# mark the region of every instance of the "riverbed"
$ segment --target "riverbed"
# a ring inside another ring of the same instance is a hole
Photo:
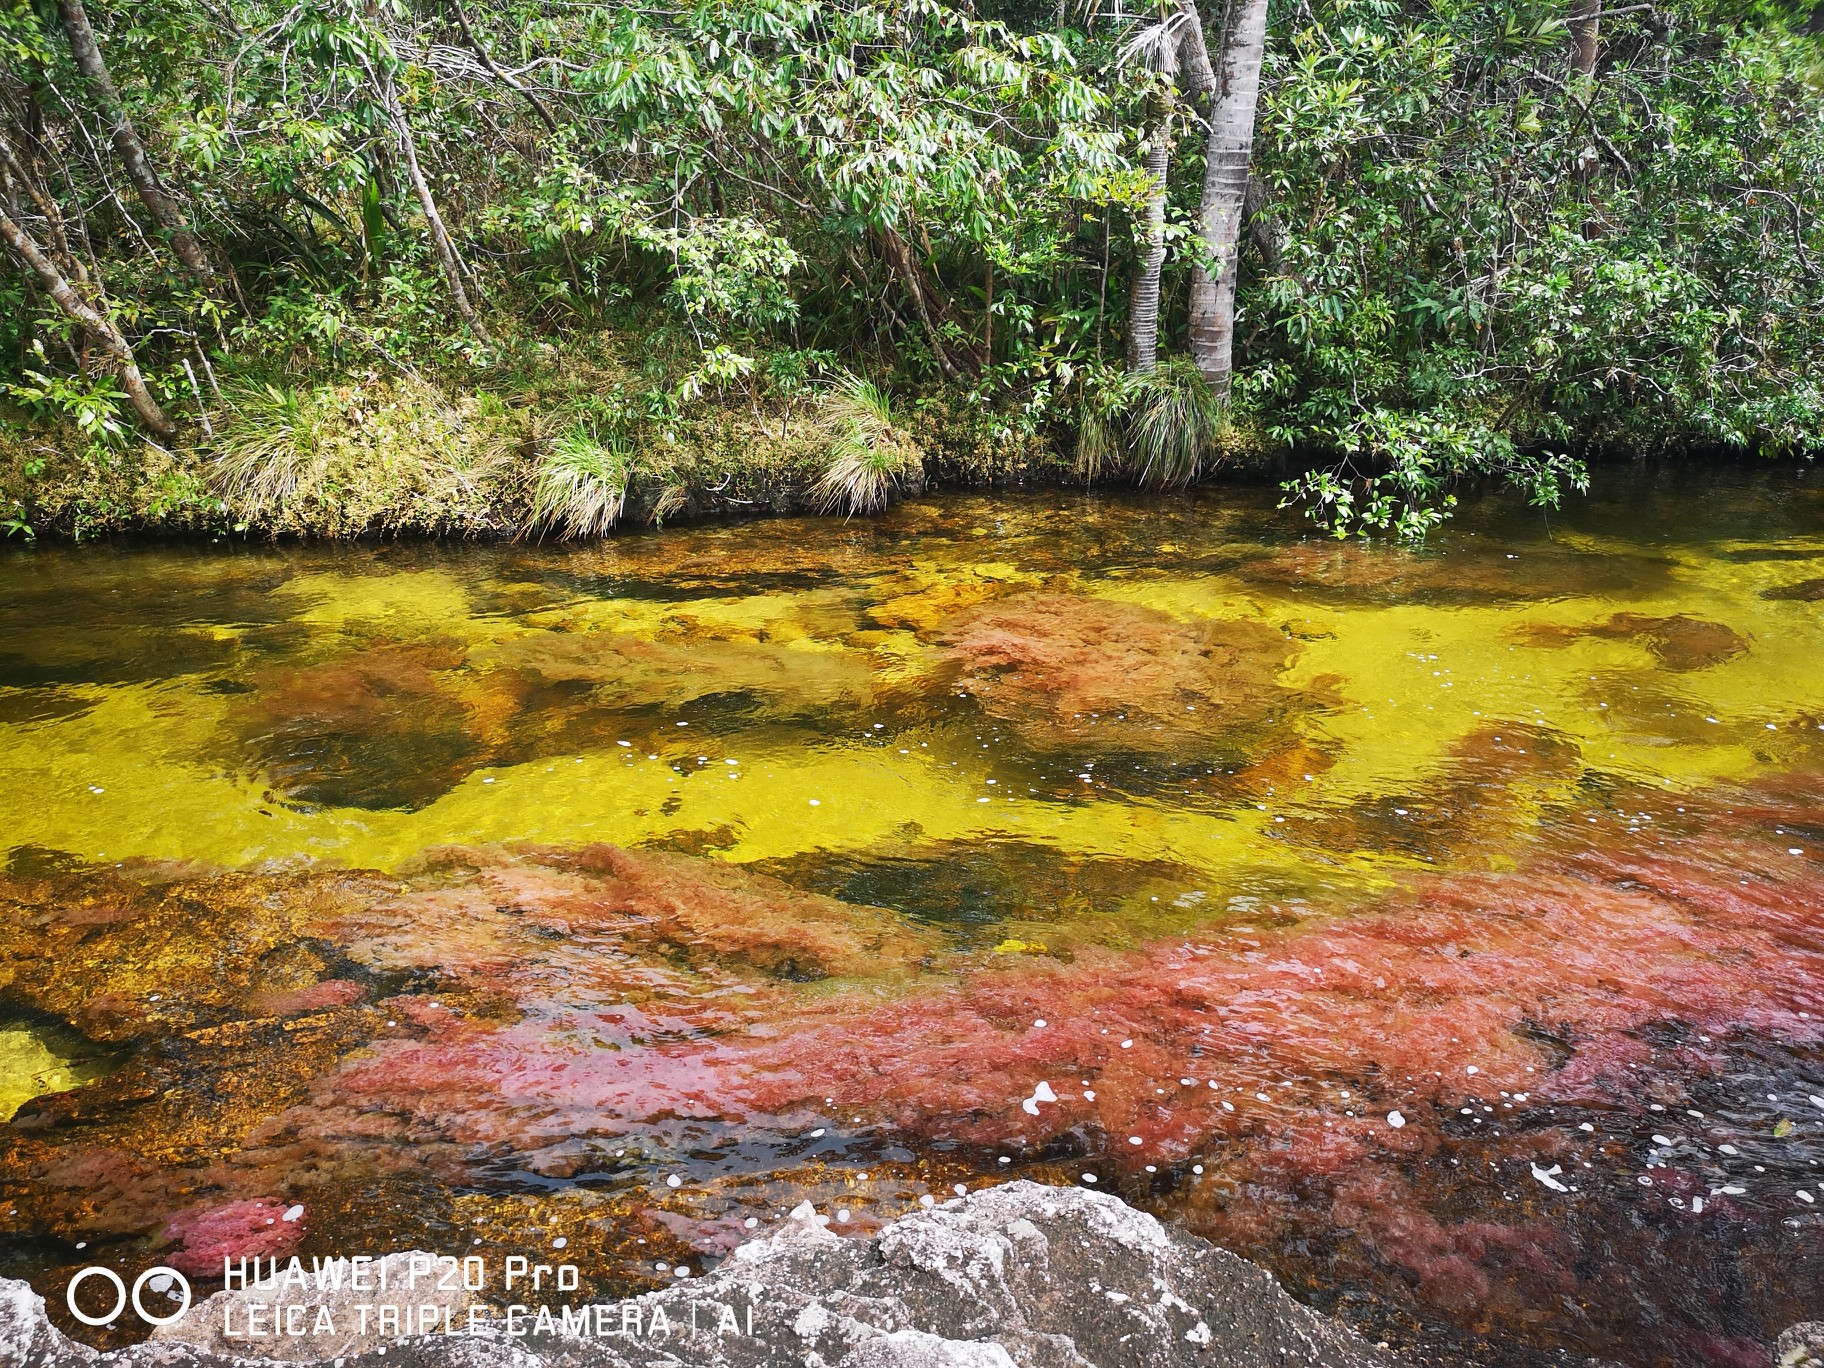
[[[1824,1312],[1824,481],[1797,468],[1667,467],[1604,472],[1590,498],[1555,513],[1477,497],[1421,551],[1331,541],[1251,488],[1152,498],[1054,492],[931,495],[872,520],[784,519],[629,535],[593,544],[130,545],[10,549],[0,561],[0,919],[0,1267],[52,1296],[87,1263],[219,1272],[223,1255],[566,1251],[604,1294],[688,1277],[807,1200],[840,1234],[1011,1176],[1098,1187],[1269,1266],[1295,1295],[1381,1338],[1519,1366],[1568,1352],[1641,1365],[1750,1365],[1783,1326]]]

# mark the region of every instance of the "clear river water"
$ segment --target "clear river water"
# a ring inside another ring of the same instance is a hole
[[[570,1251],[594,1290],[623,1292],[699,1271],[806,1200],[842,1234],[1007,1177],[1097,1186],[1269,1266],[1295,1295],[1383,1339],[1495,1364],[1759,1365],[1782,1326],[1824,1313],[1824,476],[1788,468],[1666,468],[1601,473],[1592,496],[1554,514],[1479,497],[1421,552],[1334,543],[1248,488],[1157,498],[1041,493],[930,496],[874,520],[788,519],[630,535],[593,545],[156,545],[8,548],[0,565],[0,1273],[30,1278],[53,1302],[80,1266],[174,1264],[204,1281],[225,1255]]]

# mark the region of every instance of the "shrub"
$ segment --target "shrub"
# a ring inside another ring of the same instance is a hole
[[[231,511],[236,528],[335,536],[377,531],[498,531],[509,518],[503,504],[509,456],[520,436],[513,419],[484,415],[472,397],[455,402],[434,386],[419,380],[370,381],[301,389],[270,383],[245,383],[231,389],[217,420],[209,473],[211,484]]]

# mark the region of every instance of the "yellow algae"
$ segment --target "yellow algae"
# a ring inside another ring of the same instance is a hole
[[[668,744],[657,761],[631,747],[479,770],[421,811],[303,810],[271,800],[256,780],[147,753],[108,753],[98,748],[60,750],[54,775],[9,764],[4,771],[15,783],[65,797],[16,814],[12,843],[67,850],[87,857],[185,859],[232,866],[309,856],[355,867],[395,868],[429,846],[500,841],[648,843],[695,830],[726,828],[730,837],[716,849],[720,858],[754,863],[814,850],[864,850],[897,840],[910,824],[925,841],[968,841],[1014,836],[1074,854],[1137,859],[1176,858],[1218,880],[1243,881],[1287,860],[1287,852],[1261,834],[1272,822],[1250,807],[1233,818],[1130,803],[1028,801],[996,795],[982,771],[949,770],[920,749],[903,757],[877,748],[826,743],[811,750],[715,744],[709,768],[679,772],[694,763],[696,741]],[[96,739],[114,726],[142,727],[144,712],[120,697],[94,723]]]
[[[1257,591],[1238,587],[1233,581],[1220,576],[1151,576],[1103,582],[1084,587],[1086,591],[1105,599],[1142,605],[1184,619],[1248,620],[1277,624],[1287,616],[1272,599]]]
[[[611,632],[533,633],[479,648],[471,656],[471,665],[480,670],[508,671],[593,690],[598,701],[618,706],[653,705],[674,709],[707,696],[752,692],[798,708],[864,700],[871,686],[866,656],[837,646],[821,649],[796,643],[764,644],[716,639],[654,640]]]
[[[22,1027],[0,1028],[0,1123],[9,1122],[21,1106],[33,1098],[78,1087],[87,1080],[87,1072],[47,1047],[37,1033]]]
[[[391,868],[440,843],[503,841],[670,843],[741,863],[996,840],[1036,841],[1062,858],[1167,859],[1221,881],[1383,878],[1417,857],[1335,818],[1372,801],[1440,796],[1482,764],[1477,749],[1520,725],[1571,749],[1576,762],[1508,774],[1509,803],[1478,807],[1484,859],[1499,859],[1591,772],[1675,788],[1750,776],[1805,745],[1793,731],[1823,710],[1824,615],[1804,600],[1764,596],[1816,573],[1795,546],[1774,540],[1644,547],[1606,532],[1450,540],[1423,555],[1281,538],[1258,512],[1093,502],[1072,513],[1045,499],[970,499],[905,508],[874,531],[821,522],[691,532],[585,548],[476,549],[461,556],[298,551],[223,574],[276,581],[260,601],[279,621],[198,622],[192,632],[227,648],[166,678],[68,684],[59,706],[35,703],[0,727],[0,774],[9,784],[9,841],[111,860],[146,857],[239,865],[304,857]],[[1170,622],[1272,633],[1272,655],[1200,656],[1211,675],[1183,698],[1169,667],[1149,699],[1130,665],[1166,668],[1171,652],[1111,659],[1089,695],[1068,693],[1102,648],[1132,646],[1116,623],[1074,645],[1070,674],[977,652],[973,688],[960,683],[954,641],[1037,595],[1058,603],[1068,638],[1069,602],[1127,605]],[[47,663],[103,658],[132,613],[100,623],[40,626]],[[66,571],[156,595],[160,561],[141,578],[74,557]],[[1704,630],[1709,623],[1747,647],[1703,654]],[[185,585],[207,584],[207,560],[182,563]],[[1133,715],[1080,727],[1082,707]]]
[[[835,646],[835,638],[855,625],[854,595],[850,591],[810,590],[796,592],[668,601],[636,598],[580,598],[526,616],[528,626],[572,632],[605,631],[653,640],[663,636],[744,639],[760,642],[805,642]]]
[[[843,746],[780,754],[750,747],[712,756],[712,765],[688,774],[643,756],[594,756],[478,774],[412,819],[385,823],[391,840],[380,836],[381,821],[347,860],[391,867],[425,845],[494,840],[642,844],[697,830],[724,830],[717,857],[743,863],[775,860],[809,851],[870,850],[899,843],[909,827],[925,842],[966,842],[1008,837],[1040,842],[1070,854],[1139,859],[1179,857],[1203,870],[1254,867],[1270,853],[1247,836],[1254,823],[1135,804],[1045,803],[998,796],[976,776],[945,773],[931,760]]]
[[[296,574],[273,592],[298,604],[292,620],[325,628],[388,627],[396,630],[427,628],[445,633],[474,618],[471,593],[452,576],[433,570],[403,570],[379,567],[362,574],[328,571]]]
[[[941,652],[909,630],[856,631],[848,638],[858,649],[866,649],[876,682],[883,684],[917,681],[928,676],[941,665]]]

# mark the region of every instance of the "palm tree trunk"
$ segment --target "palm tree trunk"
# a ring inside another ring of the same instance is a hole
[[[1232,378],[1236,273],[1266,33],[1267,0],[1229,0],[1209,117],[1204,183],[1199,215],[1199,230],[1208,254],[1217,266],[1214,276],[1200,267],[1193,271],[1190,312],[1191,355],[1207,381],[1220,396],[1227,396]]]
[[[1145,166],[1149,182],[1142,253],[1135,267],[1129,307],[1128,348],[1129,369],[1137,374],[1153,370],[1157,363],[1161,278],[1166,251],[1165,228],[1168,171],[1171,146],[1170,120],[1171,108],[1170,95],[1156,88],[1148,101],[1148,133]]]
[[[1584,76],[1594,75],[1599,58],[1601,14],[1604,0],[1576,0],[1569,23],[1573,49],[1573,68]]]
[[[66,315],[81,326],[113,358],[117,374],[137,415],[145,426],[158,435],[168,436],[175,432],[175,425],[159,406],[146,385],[130,345],[114,323],[84,300],[50,258],[9,214],[0,209],[0,236],[36,281]]]
[[[168,239],[181,264],[196,278],[213,286],[215,274],[205,250],[162,185],[151,160],[125,108],[100,51],[81,0],[58,0],[59,14],[77,66],[111,127],[111,140],[142,204]]]
[[[1171,150],[1170,121],[1175,101],[1169,89],[1156,89],[1149,98],[1145,164],[1150,186],[1146,207],[1144,250],[1135,268],[1130,294],[1128,337],[1129,369],[1136,374],[1156,368],[1163,263],[1165,256],[1164,226]],[[1195,0],[1175,0],[1176,16],[1161,22],[1149,60],[1159,76],[1181,79],[1186,94],[1194,101],[1214,89],[1215,81]]]

